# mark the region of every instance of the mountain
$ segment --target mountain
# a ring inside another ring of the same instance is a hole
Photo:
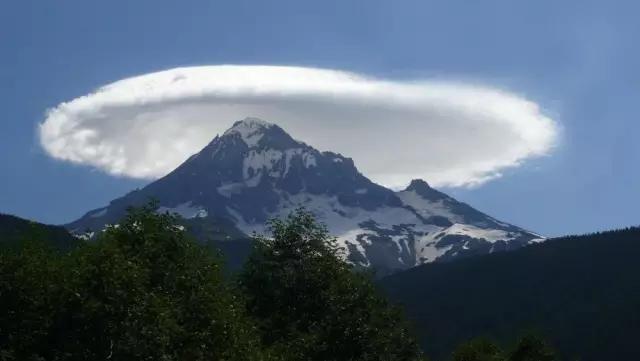
[[[78,239],[70,234],[65,228],[59,226],[47,225],[31,221],[14,216],[5,214],[0,214],[0,246],[4,247],[18,245],[22,242],[26,241],[35,240],[46,241],[48,245],[55,249],[64,250],[68,250],[73,248],[81,242]]]
[[[485,336],[504,343],[511,343],[518,336],[531,331],[537,332],[547,339],[561,352],[563,360],[597,361],[602,360],[640,360],[640,350],[637,346],[637,337],[640,329],[640,227],[597,234],[559,238],[507,253],[497,253],[453,262],[424,265],[383,278],[379,283],[393,301],[404,306],[408,318],[413,321],[424,350],[434,360],[449,359],[447,354],[458,344],[474,337]]]
[[[396,192],[374,183],[359,172],[351,159],[332,152],[321,152],[302,142],[295,140],[280,127],[256,118],[247,118],[237,122],[221,136],[217,136],[205,147],[163,178],[113,201],[107,206],[90,212],[66,226],[74,233],[100,230],[107,224],[117,223],[128,206],[145,204],[152,197],[159,201],[159,211],[175,212],[187,219],[187,226],[200,240],[228,241],[247,238],[252,232],[264,232],[265,222],[270,218],[284,215],[301,206],[315,213],[328,227],[347,251],[347,258],[358,267],[373,267],[382,275],[425,263],[518,248],[544,239],[538,235],[496,220],[432,188],[423,180],[415,180],[404,190]]]

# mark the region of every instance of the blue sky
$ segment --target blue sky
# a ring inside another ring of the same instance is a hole
[[[456,188],[444,190],[490,215],[547,235],[577,233],[640,224],[636,205],[640,203],[640,143],[636,140],[640,131],[636,107],[640,96],[640,48],[636,45],[640,29],[636,16],[640,9],[634,2],[539,1],[531,2],[505,1],[392,1],[270,1],[187,1],[183,2],[143,1],[90,2],[86,1],[6,1],[0,8],[0,211],[50,223],[65,223],[136,187],[144,186],[145,181],[114,177],[87,167],[52,160],[41,148],[35,131],[47,108],[88,93],[102,85],[131,76],[181,66],[231,63],[289,65],[339,69],[390,79],[422,78],[471,81],[519,93],[539,104],[562,128],[560,143],[549,156],[525,162],[522,166],[504,172],[504,176],[474,189]]]

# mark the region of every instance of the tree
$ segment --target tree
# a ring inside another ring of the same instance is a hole
[[[499,346],[487,339],[483,338],[478,338],[462,344],[457,347],[454,351],[451,357],[452,361],[506,361],[505,356]]]
[[[453,353],[451,359],[453,361],[552,361],[556,360],[555,352],[551,348],[541,337],[533,334],[528,334],[521,337],[510,352],[504,353],[501,348],[494,343],[484,338],[475,339],[459,345]]]
[[[293,360],[417,360],[422,358],[420,350],[408,329],[402,314],[381,297],[367,275],[354,272],[349,265],[340,258],[340,252],[335,239],[330,237],[325,227],[317,223],[310,212],[299,209],[283,220],[275,219],[269,222],[272,237],[255,236],[256,246],[240,277],[240,288],[246,294],[248,312],[258,321],[264,344]]]
[[[60,276],[62,268],[60,258],[42,243],[29,239],[18,247],[11,245],[0,252],[0,311],[0,360],[44,360],[40,355],[46,352],[47,342],[51,327],[55,320],[55,315],[60,304]]]
[[[153,205],[131,211],[118,225],[107,228],[94,243],[85,245],[67,255],[56,255],[50,252],[26,250],[0,257],[0,300],[4,315],[0,320],[2,359],[37,360],[257,360],[263,358],[255,328],[245,315],[241,300],[223,280],[219,259],[188,238],[171,215],[155,213]]]
[[[536,335],[530,334],[531,335],[526,335],[519,340],[514,349],[509,356],[509,361],[553,361],[557,359],[554,351],[547,343],[544,339]]]

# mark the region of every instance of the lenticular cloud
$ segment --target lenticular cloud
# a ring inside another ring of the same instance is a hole
[[[500,175],[501,170],[518,165],[529,158],[546,154],[554,144],[557,133],[555,122],[543,114],[537,104],[521,97],[496,89],[459,83],[424,81],[388,81],[340,71],[297,67],[225,65],[179,68],[124,79],[105,86],[92,93],[61,104],[49,110],[39,129],[42,147],[54,158],[95,167],[114,175],[152,179],[165,175],[236,121],[249,116],[261,118],[280,125],[294,137],[320,149],[336,151],[353,158],[360,170],[375,181],[391,187],[403,186],[412,178],[422,178],[438,186],[468,186],[482,183]]]

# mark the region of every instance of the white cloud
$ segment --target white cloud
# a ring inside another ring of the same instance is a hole
[[[153,179],[165,175],[237,120],[250,116],[259,117],[278,124],[294,137],[320,149],[336,151],[353,158],[362,173],[382,184],[393,187],[404,186],[411,178],[422,178],[437,186],[466,186],[479,184],[498,176],[503,169],[519,165],[528,158],[544,155],[552,148],[557,137],[557,127],[554,121],[543,114],[537,104],[514,94],[492,88],[453,82],[415,81],[388,81],[340,71],[295,67],[224,65],[180,68],[125,79],[105,86],[92,93],[61,104],[50,110],[40,128],[40,141],[45,150],[55,158],[96,167],[114,175]]]

